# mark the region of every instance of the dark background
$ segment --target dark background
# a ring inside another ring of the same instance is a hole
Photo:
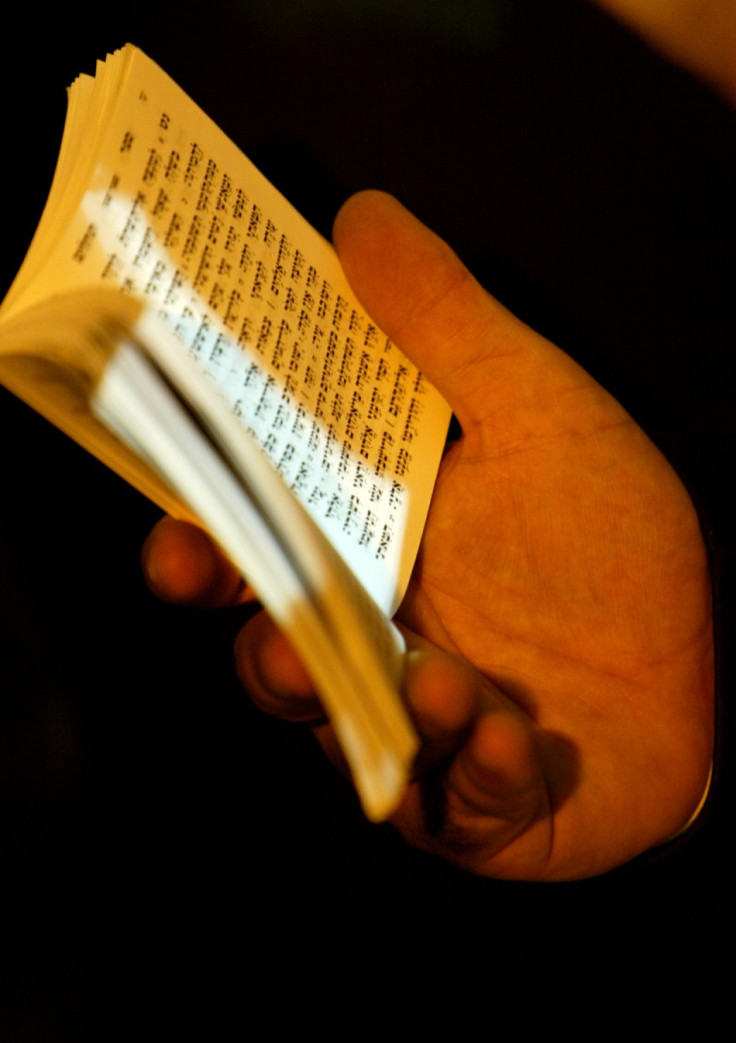
[[[595,1002],[599,1015],[632,1003],[654,1016],[692,1004],[714,1013],[727,960],[719,951],[733,929],[729,778],[722,766],[709,814],[684,844],[593,881],[567,885],[530,885],[477,880],[409,849],[390,830],[363,822],[352,793],[322,760],[309,733],[265,719],[250,707],[232,675],[230,645],[240,617],[178,611],[154,602],[141,581],[137,553],[158,512],[3,391],[0,406],[3,484],[0,517],[0,867],[0,1039],[108,1039],[122,1025],[168,1039],[199,1016],[209,1039],[245,1035],[264,1011],[275,1034],[290,1017],[345,1038],[397,996],[402,1025],[416,1032],[422,1015],[451,1011],[457,1036],[478,1012],[490,1033],[507,1010],[583,1031],[585,1005]],[[303,0],[191,0],[97,10],[85,3],[47,14],[19,11],[16,29],[6,29],[4,66],[3,217],[0,293],[4,293],[22,261],[48,191],[65,114],[65,86],[107,51],[132,40],[163,65],[325,235],[342,200],[359,187],[388,189],[448,239],[491,292],[584,363],[621,400],[668,454],[694,493],[714,555],[722,651],[732,629],[733,369],[736,122],[727,106],[582,0],[431,0]],[[722,656],[722,691],[729,687],[729,659]]]

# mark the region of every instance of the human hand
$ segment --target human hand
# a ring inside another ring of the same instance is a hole
[[[416,777],[392,821],[411,842],[480,874],[519,879],[573,879],[602,872],[669,838],[688,820],[706,785],[712,746],[712,636],[708,567],[699,525],[689,497],[667,462],[623,409],[571,359],[510,315],[478,285],[446,246],[389,197],[366,192],[348,201],[335,222],[335,244],[352,287],[375,321],[443,393],[459,420],[463,434],[443,459],[414,576],[398,617],[410,632],[405,696],[425,742]],[[167,520],[150,537],[144,556],[151,586],[164,597],[190,603],[230,603],[237,595],[237,579],[200,534]],[[244,628],[235,646],[238,673],[259,706],[290,719],[313,720],[321,714],[307,675],[269,620],[261,613]],[[315,729],[329,755],[340,760],[329,725]]]

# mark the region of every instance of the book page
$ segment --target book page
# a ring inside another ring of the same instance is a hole
[[[274,474],[272,467],[233,414],[224,409],[215,388],[182,352],[178,340],[147,311],[141,329],[141,343],[120,340],[92,397],[92,409],[167,480],[215,537],[233,562],[263,596],[266,609],[288,636],[309,673],[338,736],[368,818],[381,821],[395,809],[407,783],[418,744],[416,735],[397,692],[404,670],[405,644],[401,637],[297,500]]]
[[[168,324],[323,531],[381,607],[392,614],[408,584],[444,442],[449,410],[433,388],[371,321],[353,296],[331,246],[311,228],[210,120],[152,61],[135,48],[125,48],[99,67],[94,86],[97,102],[91,98],[89,77],[72,87],[72,106],[86,113],[86,125],[65,132],[65,149],[77,152],[79,169],[71,173],[68,153],[59,160],[72,198],[54,201],[56,209],[76,216],[56,233],[46,257],[36,248],[32,272],[14,288],[13,309],[24,306],[37,285],[47,294],[100,283],[144,299]],[[118,91],[115,78],[124,74],[124,82]]]

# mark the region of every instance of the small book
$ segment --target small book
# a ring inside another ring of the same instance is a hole
[[[331,246],[308,224],[181,89],[142,51],[128,44],[98,64],[95,76],[80,75],[69,90],[67,118],[50,194],[26,258],[0,309],[0,381],[172,515],[194,521],[206,529],[235,564],[302,657],[339,738],[366,813],[374,821],[392,814],[409,779],[418,741],[399,696],[404,649],[400,633],[391,622],[412,570],[446,436],[450,410],[435,390],[370,319],[352,293]]]

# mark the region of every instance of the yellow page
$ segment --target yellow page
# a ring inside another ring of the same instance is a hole
[[[38,297],[94,285],[108,286],[145,300],[169,325],[292,490],[380,606],[392,615],[405,590],[414,562],[445,437],[449,409],[433,388],[370,320],[351,293],[331,245],[318,235],[197,106],[145,54],[129,46],[100,64],[94,81],[82,76],[71,89],[70,112],[81,117],[65,131],[64,149],[43,229],[3,309],[15,313]]]

